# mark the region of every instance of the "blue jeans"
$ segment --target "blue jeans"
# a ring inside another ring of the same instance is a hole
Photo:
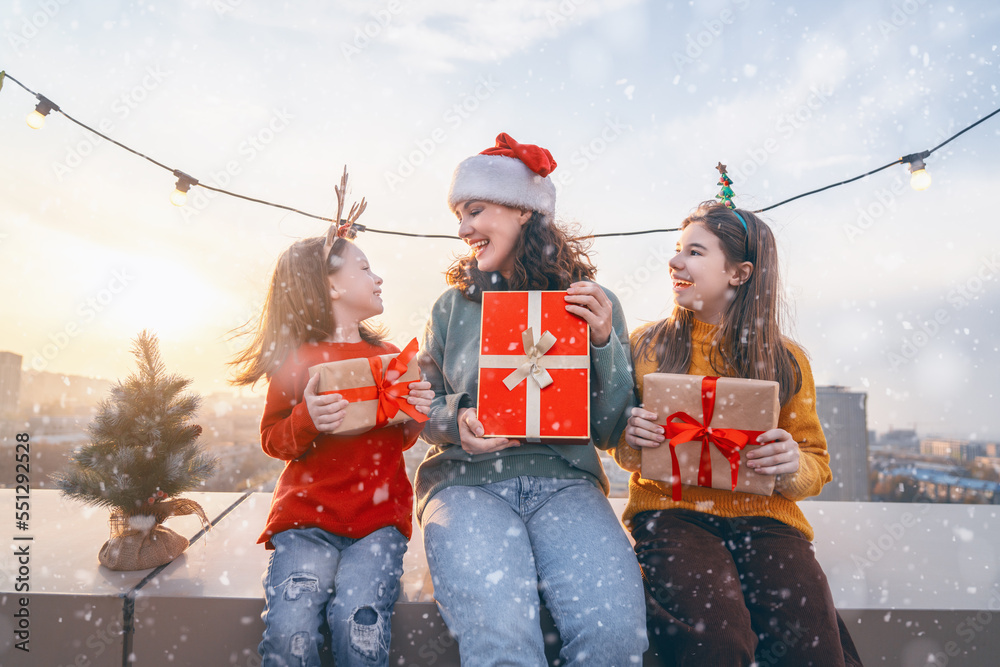
[[[544,642],[539,620],[541,594],[562,638],[561,665],[598,665],[605,667],[640,665],[647,646],[644,593],[640,569],[627,536],[602,492],[590,481],[523,476],[480,486],[450,486],[430,499],[422,516],[425,547],[434,586],[434,594],[446,624],[459,641],[462,665],[545,665]]]
[[[337,666],[387,666],[390,637],[390,617],[399,592],[399,582],[407,540],[395,527],[385,527],[359,539],[337,536],[318,528],[287,530],[272,537],[273,550],[263,581],[265,591],[264,634],[258,650],[262,657],[262,667],[319,667],[322,656],[332,651]],[[331,641],[327,644],[324,638],[327,629]]]

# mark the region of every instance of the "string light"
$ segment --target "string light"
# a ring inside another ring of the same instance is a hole
[[[45,116],[52,111],[58,111],[70,121],[117,146],[174,174],[178,179],[177,186],[170,199],[173,205],[182,206],[186,203],[187,193],[191,187],[196,186],[233,197],[293,212],[308,217],[328,222],[333,222],[330,218],[306,212],[289,206],[251,197],[201,183],[195,178],[179,170],[174,169],[119,142],[74,118],[42,95],[36,93],[6,72],[0,71],[0,88],[5,78],[9,79],[40,101],[28,119],[30,127],[37,129],[43,126]],[[999,113],[997,109],[953,135],[932,149],[908,155],[860,175],[797,195],[753,212],[762,213],[798,199],[858,180],[900,163],[908,163],[911,174],[911,186],[918,190],[929,188],[931,179],[925,168],[924,159],[954,139]],[[358,231],[417,238],[451,239],[460,240],[456,235],[420,234],[358,226]],[[632,231],[600,233],[583,236],[578,239],[589,239],[679,231],[678,227]]]
[[[180,207],[184,206],[187,201],[187,193],[191,187],[198,184],[198,180],[179,170],[174,170],[173,175],[177,177],[176,188],[170,196],[170,200],[173,205]]]
[[[39,101],[34,110],[26,117],[26,121],[29,127],[33,129],[41,129],[45,123],[45,117],[52,111],[60,111],[59,107],[42,95],[35,95]]]
[[[930,187],[931,183],[931,175],[926,171],[924,159],[929,156],[929,151],[922,152],[904,156],[901,161],[908,163],[911,176],[910,184],[913,189],[919,191],[923,191]]]

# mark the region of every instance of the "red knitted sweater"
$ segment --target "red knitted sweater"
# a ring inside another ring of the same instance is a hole
[[[258,541],[271,549],[270,538],[277,533],[294,528],[318,527],[333,534],[354,538],[361,538],[383,527],[394,526],[407,538],[411,536],[413,492],[406,471],[402,452],[414,444],[421,428],[412,422],[385,427],[357,435],[345,436],[321,434],[316,430],[302,397],[309,378],[308,368],[321,363],[400,352],[395,346],[375,347],[367,343],[320,343],[306,343],[290,356],[270,380],[265,408],[261,423],[261,443],[265,454],[287,462],[275,488],[266,528]]]

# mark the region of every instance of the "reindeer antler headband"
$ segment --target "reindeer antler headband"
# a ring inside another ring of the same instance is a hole
[[[347,191],[348,177],[347,165],[345,165],[340,185],[335,187],[338,203],[337,213],[328,230],[323,249],[323,256],[328,257],[336,238],[344,238],[351,239],[355,238],[358,231],[364,231],[364,226],[355,223],[356,221],[365,210],[367,204],[364,198],[358,203],[353,203],[346,218],[342,218],[345,205],[345,200]]]

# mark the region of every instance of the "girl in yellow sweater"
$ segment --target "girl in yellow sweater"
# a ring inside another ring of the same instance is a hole
[[[638,396],[642,399],[644,375],[655,372],[750,378],[780,382],[780,426],[757,437],[762,446],[748,454],[748,464],[756,473],[776,476],[774,495],[768,496],[683,485],[681,501],[672,501],[670,484],[640,478],[640,449],[664,446],[664,428],[656,423],[660,415],[635,407],[614,457],[622,467],[633,472],[623,521],[632,531],[646,586],[648,631],[651,646],[668,664],[685,665],[818,665],[861,665],[856,649],[833,604],[827,580],[815,558],[811,542],[813,531],[795,501],[817,494],[831,478],[826,443],[815,408],[815,388],[807,359],[801,348],[782,336],[779,324],[777,251],[772,231],[753,213],[707,202],[683,222],[676,254],[669,263],[675,306],[669,318],[635,329],[631,338]]]

